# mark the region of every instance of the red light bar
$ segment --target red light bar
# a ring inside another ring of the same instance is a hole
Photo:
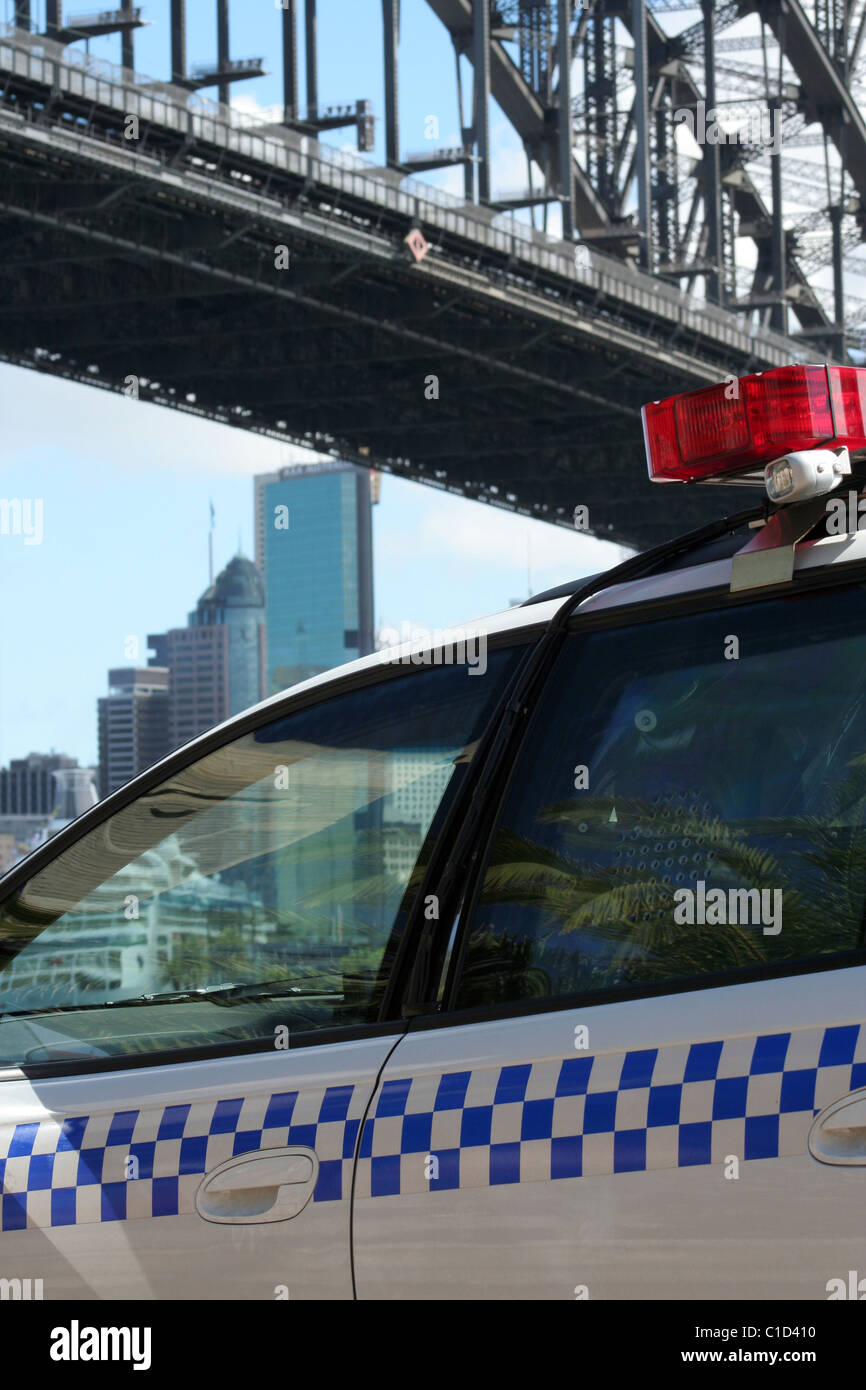
[[[791,452],[822,447],[847,446],[851,452],[866,449],[866,368],[801,365],[773,369],[645,405],[642,412],[649,476],[653,482],[686,482],[706,480],[757,470]]]

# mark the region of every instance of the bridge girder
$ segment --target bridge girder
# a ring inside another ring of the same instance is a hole
[[[740,12],[758,14],[773,32],[782,51],[801,81],[800,109],[809,123],[819,123],[837,150],[866,211],[866,127],[861,108],[837,61],[832,58],[798,0],[785,0],[784,6],[777,0],[740,0]]]
[[[783,336],[746,331],[733,314],[688,302],[663,282],[594,252],[579,270],[561,243],[503,233],[492,212],[438,203],[394,172],[345,169],[307,138],[284,129],[268,146],[261,130],[241,131],[215,107],[196,115],[184,91],[166,92],[171,120],[153,115],[152,95],[128,81],[94,76],[90,95],[77,69],[45,43],[0,40],[0,240],[0,358],[114,391],[139,382],[141,398],[310,447],[568,526],[575,506],[587,505],[594,534],[640,546],[706,519],[719,510],[716,498],[698,489],[652,489],[646,481],[638,412],[645,400],[810,353]],[[544,107],[498,39],[490,37],[491,92],[501,83],[520,119],[549,127],[557,91],[549,69],[551,107]],[[754,219],[757,245],[767,245],[766,212],[745,175],[728,196]],[[430,249],[417,265],[403,243],[414,227],[422,227]],[[135,146],[124,138],[123,124],[132,108],[145,112]],[[292,252],[286,272],[274,265],[278,245]],[[649,64],[658,62],[650,23]],[[722,162],[723,179],[743,172]],[[446,0],[468,14],[466,0]]]
[[[839,351],[842,328],[844,221],[853,215],[844,199],[827,219],[833,250],[811,250],[801,265],[797,243],[782,235],[782,207],[768,206],[742,158],[735,181],[725,177],[712,150],[693,173],[692,207],[684,222],[680,220],[681,176],[672,139],[671,116],[677,105],[697,106],[728,70],[712,58],[702,85],[694,76],[692,60],[706,54],[708,27],[723,28],[750,14],[758,15],[781,42],[782,51],[803,82],[798,106],[806,121],[820,123],[836,146],[860,196],[859,231],[866,234],[866,127],[848,69],[863,38],[865,11],[856,35],[819,32],[821,15],[850,7],[842,0],[814,0],[815,24],[798,0],[695,0],[707,11],[703,20],[673,35],[664,29],[661,16],[671,6],[650,6],[642,0],[586,0],[575,10],[575,0],[426,0],[477,74],[469,124],[463,127],[464,149],[443,153],[442,161],[463,163],[467,191],[489,202],[492,172],[485,136],[488,95],[498,103],[531,157],[542,169],[546,188],[527,192],[526,207],[560,199],[567,224],[572,216],[580,237],[618,257],[648,259],[647,270],[683,287],[703,280],[712,299],[741,314],[744,306],[783,327],[791,310],[806,338]],[[371,119],[364,101],[348,116],[319,111],[317,0],[283,0],[281,11],[284,121],[295,129],[315,131],[340,123],[357,126],[359,148],[369,148]],[[262,70],[241,65],[229,53],[229,0],[214,0],[218,49],[213,71],[198,80],[188,71],[185,0],[170,0],[172,75],[181,84],[212,82],[226,101],[230,83]],[[399,0],[382,0],[387,161],[392,168],[405,170],[399,146]],[[635,143],[634,101],[616,112],[617,90],[628,77],[615,34],[646,33],[649,112],[639,149]],[[592,67],[594,53],[603,57],[603,68],[572,103],[562,101],[560,76],[565,51]],[[123,64],[132,67],[134,28],[140,21],[131,0],[122,0],[114,29],[120,34]],[[649,167],[648,224],[643,229],[627,210],[636,172]],[[828,265],[831,253],[837,291],[831,312],[812,286],[813,268],[823,255]],[[581,104],[594,134],[584,158],[562,107]],[[757,263],[750,295],[743,295],[739,228],[754,244]],[[303,9],[307,110],[301,114],[298,99],[298,22]],[[72,42],[74,31],[62,28],[60,0],[49,0],[47,28]],[[33,8],[28,0],[14,0],[17,23],[30,28]],[[570,151],[570,173],[563,177],[562,157]],[[756,309],[761,296],[774,300],[771,308]]]
[[[725,27],[751,12],[758,13],[778,32],[780,10],[790,8],[794,19],[784,24],[786,56],[815,88],[799,104],[808,121],[822,120],[860,184],[866,182],[866,144],[861,146],[860,131],[866,132],[857,102],[797,0],[783,6],[776,0],[706,0],[704,20],[675,36],[665,32],[656,9],[628,0],[587,0],[574,15],[571,37],[572,56],[583,52],[589,66],[584,95],[592,132],[589,150],[592,167],[586,167],[574,148],[572,164],[575,219],[580,236],[616,255],[632,256],[647,233],[624,214],[628,193],[641,162],[634,144],[634,106],[620,112],[617,126],[608,102],[615,88],[614,31],[617,25],[634,37],[638,13],[646,30],[651,121],[652,217],[659,222],[658,253],[649,268],[674,281],[703,275],[715,300],[741,312],[743,298],[733,286],[738,226],[755,245],[756,268],[751,298],[762,292],[778,325],[792,309],[805,336],[838,352],[841,340],[840,304],[830,314],[812,285],[814,251],[807,266],[800,263],[797,245],[790,242],[786,256],[774,258],[773,248],[781,243],[782,208],[769,207],[741,157],[734,180],[709,150],[697,175],[694,207],[704,206],[704,235],[698,253],[685,258],[673,244],[669,229],[677,190],[669,175],[673,160],[670,115],[675,106],[697,107],[715,87],[715,59],[710,49],[710,70],[705,67],[703,88],[695,79],[688,62],[706,51],[707,27]],[[489,44],[490,92],[545,175],[549,189],[561,189],[557,128],[561,123],[556,83],[537,93],[507,50],[506,40],[494,33]],[[474,0],[426,0],[448,29],[456,45],[472,61],[471,26]],[[487,0],[494,15],[507,12],[518,21],[523,10],[548,11],[551,33],[555,29],[554,0]],[[598,96],[599,81],[591,82],[594,51],[604,54],[605,94]],[[844,110],[845,123],[834,118]]]

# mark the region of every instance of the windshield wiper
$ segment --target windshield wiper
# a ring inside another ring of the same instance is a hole
[[[9,1010],[0,1011],[0,1022],[17,1017],[41,1017],[51,1014],[129,1007],[140,1007],[154,1004],[200,1002],[210,1002],[224,1007],[240,1003],[286,996],[299,999],[344,997],[338,988],[311,989],[293,980],[275,980],[258,983],[253,982],[147,994],[126,999],[111,999],[93,1003],[50,1006],[45,1008]]]

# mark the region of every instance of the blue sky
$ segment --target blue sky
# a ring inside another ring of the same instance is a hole
[[[215,568],[221,568],[239,546],[252,555],[252,476],[299,458],[289,447],[158,407],[13,367],[0,366],[0,498],[42,498],[45,531],[41,544],[27,546],[22,536],[0,535],[0,761],[53,748],[92,763],[96,756],[96,698],[105,691],[107,667],[123,664],[126,639],[137,635],[144,653],[146,634],[182,624],[206,585],[209,499],[215,508]],[[376,623],[399,628],[404,622],[434,628],[502,608],[511,600],[614,562],[622,552],[613,546],[385,475],[381,503],[374,511]],[[451,43],[424,0],[402,0],[400,136],[404,152],[424,147],[426,117],[438,116],[441,145],[455,144],[458,129]],[[320,104],[371,97],[377,118],[383,116],[380,0],[319,0]],[[279,51],[280,15],[272,0],[236,0],[231,9],[232,56],[268,56],[275,67],[271,76],[240,86],[234,99],[250,110],[280,101]],[[154,23],[136,36],[136,68],[161,78],[168,73],[168,0],[151,0],[142,11]],[[208,0],[187,0],[190,64],[215,54],[215,5]],[[503,118],[493,109],[491,125],[498,152],[498,188],[525,184],[525,165]],[[119,60],[119,39],[93,42],[91,51],[112,61]],[[67,1],[68,17],[98,6]],[[11,18],[11,0],[0,0],[0,18]],[[37,20],[44,20],[44,0],[34,0]],[[381,119],[376,124],[381,155]]]

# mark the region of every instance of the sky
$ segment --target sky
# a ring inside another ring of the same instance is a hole
[[[146,660],[146,635],[183,625],[208,582],[207,538],[211,500],[215,511],[214,564],[217,573],[237,551],[253,554],[253,475],[302,459],[297,449],[238,430],[23,369],[0,365],[0,499],[41,502],[43,536],[37,546],[23,536],[0,533],[0,764],[33,751],[67,752],[88,766],[96,762],[96,699],[107,690],[107,668],[126,664],[130,638],[138,638],[139,661]],[[373,523],[376,626],[439,628],[502,609],[515,599],[615,563],[625,552],[616,546],[384,474]],[[437,117],[441,147],[459,143],[452,49],[445,29],[422,0],[402,0],[400,121],[403,152],[424,148],[429,115]],[[369,97],[383,115],[380,0],[318,0],[320,105]],[[236,90],[234,101],[250,112],[280,101],[279,42],[281,17],[272,0],[234,0],[230,12],[231,52],[235,57],[269,56],[275,71]],[[136,69],[163,78],[169,70],[169,0],[144,0],[143,15],[153,23],[136,36]],[[490,114],[500,192],[526,185],[525,158],[496,106]],[[212,58],[217,48],[213,0],[187,0],[189,65]],[[91,53],[119,62],[119,38],[93,41]],[[446,169],[437,181],[457,192],[463,174]],[[67,17],[99,7],[66,2]],[[376,160],[383,160],[382,120],[378,118]],[[0,19],[11,20],[12,0],[0,0]],[[34,20],[44,24],[44,0],[34,0]],[[336,131],[329,140],[340,145],[347,135]]]
[[[253,475],[302,458],[293,447],[82,385],[0,364],[0,499],[40,500],[44,534],[40,545],[27,545],[23,536],[0,535],[0,764],[33,751],[65,751],[88,765],[96,760],[96,698],[107,689],[107,669],[128,661],[129,639],[138,637],[140,660],[146,659],[146,634],[183,624],[207,584],[208,507],[214,502],[216,573],[240,548],[252,556]],[[438,628],[501,609],[514,600],[614,563],[626,552],[604,542],[386,475],[373,519],[376,626]],[[402,0],[400,55],[400,136],[403,155],[423,149],[436,127],[435,146],[460,144],[453,51],[449,36],[425,0]],[[381,0],[318,0],[320,107],[371,98],[376,121],[375,162],[384,162]],[[271,75],[233,87],[233,102],[244,114],[279,116],[281,14],[276,0],[230,0],[231,56],[264,58]],[[169,0],[144,0],[141,11],[150,24],[135,35],[138,72],[163,79],[169,74]],[[493,191],[498,197],[527,185],[526,156],[504,116],[492,102]],[[215,0],[187,0],[189,65],[212,60],[216,51]],[[118,63],[119,37],[92,41],[91,54]],[[463,171],[451,168],[429,176],[431,180],[459,195]],[[303,5],[299,4],[299,76],[304,107]],[[334,145],[354,148],[353,132],[336,131],[322,137]],[[100,8],[83,0],[65,0],[65,17]],[[35,27],[44,27],[46,0],[33,0]],[[11,21],[14,0],[0,0],[0,20]],[[471,74],[464,59],[464,96],[471,94]],[[550,209],[549,231],[558,232],[558,209]]]
[[[96,697],[106,692],[108,667],[124,665],[129,637],[137,637],[143,659],[147,634],[182,625],[208,582],[209,504],[215,508],[214,567],[217,573],[239,549],[253,556],[253,476],[297,460],[299,450],[156,406],[15,368],[0,368],[0,413],[2,417],[2,498],[31,498],[42,503],[42,543],[29,545],[25,535],[0,534],[0,763],[33,751],[66,751],[89,765],[96,755]],[[401,628],[403,623],[435,629],[506,607],[511,600],[614,562],[621,553],[618,547],[384,474],[374,517],[374,561],[377,625]]]

